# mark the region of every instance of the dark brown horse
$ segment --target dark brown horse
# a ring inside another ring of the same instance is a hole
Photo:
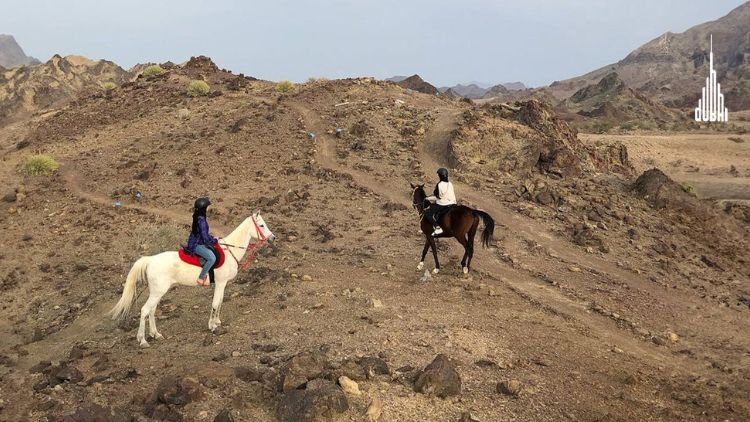
[[[488,247],[493,235],[495,223],[492,217],[484,211],[473,209],[463,205],[456,205],[439,218],[438,222],[443,231],[438,237],[455,237],[464,248],[465,252],[461,262],[462,270],[464,274],[468,273],[474,253],[474,240],[481,217],[485,226],[481,236],[482,246]],[[431,222],[426,221],[424,214],[425,209],[429,204],[423,184],[417,185],[411,184],[413,191],[413,207],[419,212],[421,229],[425,236],[425,243],[418,269],[423,269],[425,257],[429,248],[432,248],[435,264],[434,273],[438,273],[440,268],[437,252],[435,237],[432,236],[433,226]]]

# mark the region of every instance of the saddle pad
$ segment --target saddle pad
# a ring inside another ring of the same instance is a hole
[[[178,254],[181,260],[186,263],[197,266],[202,267],[200,261],[200,257],[197,255],[190,255],[181,248],[180,247]],[[217,242],[214,246],[214,250],[217,256],[217,261],[213,268],[215,269],[221,267],[225,261],[225,255],[224,251]]]

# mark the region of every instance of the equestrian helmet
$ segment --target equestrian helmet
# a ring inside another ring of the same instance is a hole
[[[196,210],[205,209],[210,205],[211,205],[209,198],[205,197],[200,197],[202,198],[198,198],[195,202],[194,207]]]

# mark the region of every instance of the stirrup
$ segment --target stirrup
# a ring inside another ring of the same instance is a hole
[[[440,226],[436,227],[432,233],[433,238],[434,237],[439,235],[443,233],[443,230]]]

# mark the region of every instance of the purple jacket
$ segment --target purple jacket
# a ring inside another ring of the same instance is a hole
[[[198,220],[198,233],[196,234],[191,232],[189,237],[187,246],[185,249],[185,251],[192,255],[194,252],[196,246],[201,245],[213,246],[218,240],[209,234],[209,227],[205,217],[199,215]]]

